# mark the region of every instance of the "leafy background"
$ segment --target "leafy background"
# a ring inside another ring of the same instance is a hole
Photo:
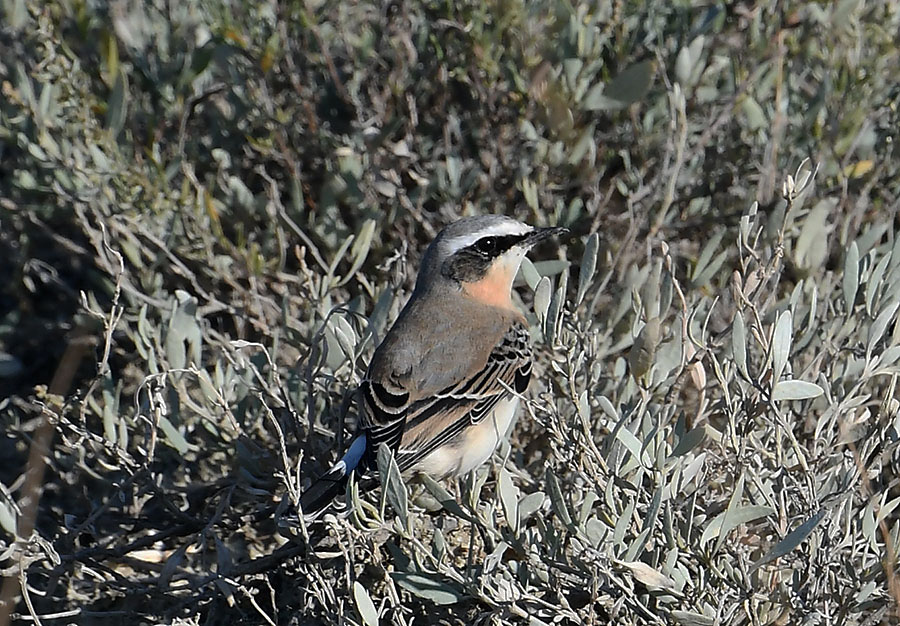
[[[897,619],[898,494],[900,245],[896,236],[900,204],[898,4],[891,2],[671,3],[538,1],[438,2],[37,2],[3,0],[0,30],[0,501],[0,622],[39,623],[480,624],[889,624]],[[409,293],[422,249],[443,225],[465,214],[505,213],[536,225],[566,225],[572,239],[537,250],[515,290],[538,344],[538,375],[510,440],[479,473],[456,482],[424,481],[358,496],[352,516],[298,529],[280,523],[299,489],[339,455],[356,419],[353,391],[369,355]]]

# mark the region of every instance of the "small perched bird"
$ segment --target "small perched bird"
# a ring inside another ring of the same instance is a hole
[[[341,460],[300,495],[300,507],[307,520],[314,519],[345,486],[351,473],[374,469],[377,450],[382,442],[391,447],[400,471],[407,475],[422,471],[437,479],[468,473],[486,461],[510,428],[518,403],[518,396],[527,389],[532,370],[532,353],[527,321],[511,302],[511,287],[525,253],[540,241],[567,230],[563,228],[534,228],[502,215],[464,218],[444,228],[425,251],[412,296],[375,352],[360,388],[361,408],[360,431]]]

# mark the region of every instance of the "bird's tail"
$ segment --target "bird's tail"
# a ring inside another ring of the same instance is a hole
[[[350,475],[359,468],[367,446],[366,434],[360,434],[352,443],[346,454],[327,472],[315,481],[300,495],[300,505],[301,513],[307,522],[314,520],[321,514],[336,497],[344,491],[349,480]]]

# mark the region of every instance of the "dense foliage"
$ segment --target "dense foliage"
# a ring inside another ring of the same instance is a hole
[[[893,155],[900,125],[900,10],[896,2],[659,3],[547,0],[239,3],[219,1],[2,1],[0,11],[0,513],[1,626],[9,612],[22,623],[371,624],[889,624],[898,620],[900,373],[900,161]],[[464,214],[505,213],[535,225],[568,225],[572,239],[537,250],[523,269],[516,296],[531,321],[539,355],[534,384],[511,438],[482,470],[458,482],[417,481],[350,498],[354,514],[298,529],[280,523],[302,487],[340,454],[355,423],[354,389],[376,344],[408,295],[423,247],[442,226]]]

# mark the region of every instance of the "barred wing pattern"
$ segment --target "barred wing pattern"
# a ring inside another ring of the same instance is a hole
[[[473,375],[429,397],[409,403],[409,392],[389,389],[384,385],[367,379],[362,385],[362,395],[367,413],[368,461],[372,461],[381,443],[386,443],[394,450],[400,471],[410,470],[430,453],[444,445],[453,442],[467,426],[480,423],[487,417],[500,401],[526,391],[532,371],[532,351],[528,330],[522,322],[515,321],[491,352],[485,365]]]

